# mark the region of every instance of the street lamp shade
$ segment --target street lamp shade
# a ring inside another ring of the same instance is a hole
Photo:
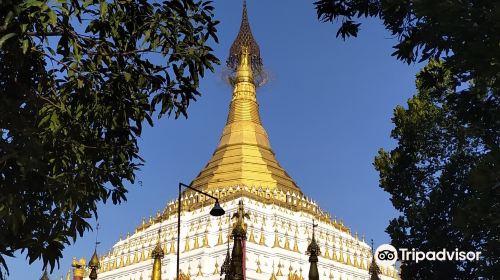
[[[213,208],[212,209],[211,208],[210,215],[218,217],[223,215],[225,214],[225,210],[221,207],[218,201],[216,201]]]

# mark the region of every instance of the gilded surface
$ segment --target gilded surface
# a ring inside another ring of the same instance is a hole
[[[249,54],[247,48],[243,48],[239,65],[237,70],[232,99],[226,125],[222,133],[219,144],[209,162],[192,183],[193,187],[206,191],[234,185],[261,186],[273,189],[280,189],[302,193],[299,188],[277,161],[266,132],[261,123],[252,70],[249,64]]]

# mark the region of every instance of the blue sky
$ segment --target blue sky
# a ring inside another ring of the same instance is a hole
[[[384,232],[389,220],[397,215],[386,193],[378,187],[378,174],[371,163],[379,148],[391,149],[396,143],[388,137],[393,126],[391,119],[395,105],[402,104],[415,92],[414,77],[421,65],[407,65],[390,56],[395,41],[378,20],[365,20],[358,38],[349,39],[345,42],[335,37],[337,25],[317,21],[313,1],[250,0],[248,6],[252,31],[260,46],[264,64],[271,76],[270,82],[258,91],[262,122],[268,133],[277,158],[306,195],[317,201],[321,207],[340,219],[355,232],[364,233],[368,239],[373,238],[376,245],[388,242],[390,237]],[[201,88],[202,96],[189,107],[189,119],[164,118],[156,122],[154,128],[146,128],[140,141],[141,153],[146,162],[136,178],[143,183],[129,186],[128,202],[120,206],[108,205],[101,206],[99,214],[100,230],[98,252],[106,252],[123,235],[134,230],[143,217],[153,215],[175,197],[178,181],[189,183],[207,162],[215,149],[227,116],[231,89],[221,78],[222,65],[203,79]],[[213,45],[216,55],[224,62],[227,57],[229,48],[238,31],[241,14],[241,1],[215,1],[216,16],[221,22],[218,28],[219,44]],[[91,257],[95,235],[91,232],[64,251],[60,270],[54,271],[54,280],[69,271],[72,257]],[[10,279],[37,279],[41,274],[41,262],[29,266],[23,255],[18,254],[16,258],[8,261],[11,271]]]

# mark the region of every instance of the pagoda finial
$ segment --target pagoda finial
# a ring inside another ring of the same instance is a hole
[[[161,260],[164,256],[165,254],[162,247],[161,246],[161,218],[160,221],[160,225],[158,231],[158,236],[157,243],[154,249],[151,254],[154,259],[153,265],[153,269],[151,277],[152,280],[161,280]]]
[[[376,262],[374,255],[374,250],[373,239],[371,239],[371,243],[372,259],[371,263],[369,266],[369,273],[370,279],[379,280],[380,280],[379,274],[381,274],[382,273],[379,267]]]
[[[93,280],[97,279],[97,271],[100,267],[99,259],[97,253],[97,246],[101,243],[98,241],[99,229],[99,224],[97,221],[96,228],[96,236],[94,252],[88,264],[88,265],[89,270],[90,268],[89,279]]]
[[[320,249],[317,243],[316,244],[315,233],[315,228],[319,225],[315,223],[314,219],[313,221],[312,228],[313,226],[312,238],[311,242],[308,247],[306,252],[309,256],[310,267],[309,274],[309,280],[319,280],[319,274],[317,266],[318,258],[320,254]]]
[[[228,232],[227,239],[228,237],[227,244],[227,250],[226,257],[221,267],[220,275],[221,277],[220,279],[222,280],[222,275],[225,275],[224,279],[227,280],[230,278],[230,273],[229,275],[231,263],[230,246],[230,235]],[[229,225],[228,227],[228,231],[229,231],[231,227]]]
[[[247,47],[249,52],[249,58],[250,56],[252,70],[259,74],[262,68],[262,61],[260,55],[260,49],[256,41],[253,36],[248,19],[247,6],[246,0],[243,0],[243,7],[241,23],[239,32],[235,40],[231,46],[229,56],[227,62],[227,66],[235,71],[240,63],[240,55],[242,51],[242,47]]]
[[[244,210],[243,200],[240,200],[238,206],[238,210],[232,217],[237,219],[234,227],[232,231],[233,242],[233,248],[231,256],[231,262],[229,272],[229,279],[234,280],[242,280],[246,279],[245,274],[245,267],[244,263],[246,258],[245,255],[245,242],[247,238],[246,235],[246,226],[244,222],[244,218],[250,218],[249,214],[246,212]]]

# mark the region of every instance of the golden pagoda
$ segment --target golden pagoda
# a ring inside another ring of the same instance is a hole
[[[171,200],[160,214],[146,222],[141,220],[133,234],[118,242],[103,256],[101,266],[108,268],[100,272],[98,279],[109,280],[127,280],[160,274],[161,279],[176,279],[176,250],[180,250],[180,279],[214,279],[217,273],[236,275],[237,279],[258,280],[284,278],[282,259],[294,269],[288,275],[288,279],[303,279],[302,272],[308,274],[310,266],[305,251],[310,252],[318,276],[327,272],[335,279],[368,279],[368,270],[359,265],[349,264],[330,257],[326,258],[319,254],[319,244],[325,244],[325,252],[335,252],[345,244],[349,244],[349,254],[355,254],[361,263],[370,263],[370,245],[356,239],[348,228],[319,207],[312,199],[307,197],[277,160],[259,113],[259,104],[257,98],[257,89],[265,76],[260,49],[251,31],[246,1],[244,1],[240,29],[230,49],[227,65],[231,71],[228,79],[233,90],[227,120],[218,144],[208,162],[189,185],[218,198],[228,216],[220,218],[213,217],[208,214],[213,202],[206,197],[191,190],[184,191],[181,196],[180,246],[174,247],[177,242],[176,234],[155,235],[159,231],[177,230],[177,216],[178,204],[176,199]],[[251,223],[250,238],[247,242],[247,226],[242,222],[243,214]],[[123,257],[141,255],[138,261],[124,262]],[[312,235],[312,220],[316,221],[319,238]],[[169,252],[166,256],[160,244],[171,244]],[[227,259],[230,244],[235,258]],[[239,219],[233,222],[229,216],[235,215]],[[197,266],[197,271],[191,272],[191,265]],[[394,279],[388,276],[381,276],[383,280]],[[278,264],[275,274],[273,262]],[[254,230],[258,230],[258,243]]]

